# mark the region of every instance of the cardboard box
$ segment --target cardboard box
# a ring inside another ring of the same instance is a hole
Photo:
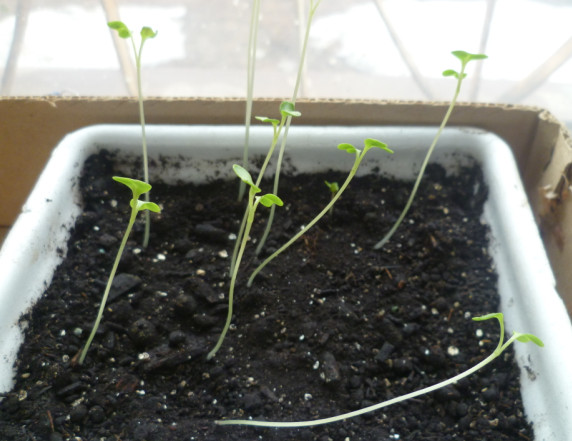
[[[572,272],[566,267],[572,258],[572,200],[568,200],[568,181],[561,176],[572,173],[566,169],[566,165],[572,163],[572,153],[568,131],[550,113],[542,109],[505,105],[475,105],[460,103],[454,110],[449,125],[463,125],[481,128],[497,134],[507,142],[513,150],[535,215],[541,228],[546,247],[557,281],[557,288],[567,304],[568,310],[572,312]],[[0,200],[3,208],[0,212],[0,233],[3,237],[15,219],[52,149],[66,133],[88,125],[104,123],[138,123],[137,100],[125,98],[71,98],[44,97],[40,98],[0,98]],[[295,124],[315,125],[439,125],[446,110],[448,103],[327,100],[315,101],[299,100],[296,105],[303,115]],[[243,124],[245,104],[242,99],[146,99],[145,109],[147,124]],[[254,115],[276,116],[280,99],[256,100],[253,109]]]

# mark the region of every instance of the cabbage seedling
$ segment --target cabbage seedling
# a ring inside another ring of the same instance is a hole
[[[238,164],[233,164],[233,170],[236,174],[249,188],[246,218],[245,226],[238,250],[237,256],[232,271],[228,299],[228,310],[226,322],[222,332],[214,348],[207,354],[207,360],[212,359],[220,348],[230,326],[233,312],[233,303],[235,284],[240,264],[254,219],[255,212],[259,204],[269,207],[276,205],[282,206],[283,202],[279,197],[273,194],[266,194],[262,196],[256,196],[261,190],[253,181],[249,172]]]
[[[310,0],[310,5],[301,53],[296,82],[291,102],[292,107],[294,107],[301,82],[302,74],[304,70],[304,65],[311,26],[314,16],[321,0]],[[274,180],[273,193],[277,194],[278,190],[281,167],[285,150],[288,133],[291,122],[292,116],[300,116],[298,112],[298,115],[292,115],[287,118],[285,129],[278,155]],[[256,255],[260,254],[268,236],[274,219],[275,207],[271,207],[265,230],[255,251]]]
[[[421,167],[408,200],[402,212],[390,230],[374,247],[374,249],[380,249],[388,242],[400,225],[408,212],[412,204],[429,161],[443,130],[447,123],[458,98],[463,80],[467,75],[465,71],[466,66],[470,61],[486,59],[488,57],[483,54],[473,54],[462,51],[454,51],[451,53],[461,61],[461,67],[460,72],[451,69],[443,72],[443,77],[454,76],[457,80],[457,84],[455,92],[447,111],[432,143],[429,148]]]
[[[311,221],[285,244],[262,262],[253,272],[248,281],[247,286],[250,287],[255,277],[266,265],[289,247],[293,243],[317,223],[333,206],[345,190],[355,175],[366,153],[372,148],[379,148],[389,153],[394,153],[387,145],[375,139],[369,138],[364,141],[364,149],[361,151],[350,144],[344,143],[338,145],[338,149],[342,150],[355,155],[354,163],[345,181],[323,210]]]
[[[140,44],[138,49],[132,33],[124,23],[120,21],[107,22],[109,28],[116,30],[120,38],[126,39],[130,38],[136,63],[138,99],[139,105],[140,122],[142,131],[142,147],[143,157],[144,181],[149,184],[147,144],[145,128],[145,120],[143,100],[141,80],[141,57],[144,44],[147,39],[153,38],[158,34],[149,27],[143,27],[140,32]],[[144,248],[148,246],[150,231],[150,221],[149,212],[145,211],[145,229],[143,243]],[[149,193],[145,193],[145,201],[149,203]]]
[[[281,116],[281,120],[260,116],[254,117],[258,120],[265,123],[271,123],[273,130],[273,136],[269,150],[259,172],[257,180],[254,184],[256,187],[260,186],[261,182],[277,144],[281,133],[287,120],[292,117],[297,117],[302,116],[300,112],[296,110],[293,103],[288,101],[283,101],[280,105],[279,109]],[[235,265],[236,259],[240,245],[241,239],[243,235],[249,208],[247,207],[241,223],[237,237],[235,246],[231,260],[230,272],[232,273]]]
[[[79,360],[80,365],[83,363],[100,323],[105,307],[111,286],[123,252],[132,228],[135,222],[137,214],[141,211],[160,213],[160,209],[158,205],[152,202],[144,201],[140,201],[139,198],[142,194],[148,193],[152,187],[147,183],[137,180],[124,177],[113,177],[114,180],[125,185],[131,189],[132,193],[132,198],[130,202],[131,210],[130,219],[118,251],[103,295],[98,314],[89,337],[81,353]]]
[[[500,337],[499,342],[493,353],[479,363],[462,373],[429,387],[367,407],[351,412],[332,417],[309,421],[291,422],[274,422],[243,420],[219,420],[214,422],[219,425],[246,425],[264,427],[304,427],[321,425],[335,422],[365,414],[418,396],[423,395],[457,382],[462,379],[472,374],[490,363],[499,356],[513,343],[517,341],[524,343],[531,342],[543,348],[544,344],[536,335],[513,332],[512,336],[504,343],[504,319],[502,313],[492,313],[472,319],[476,321],[482,321],[492,319],[497,319],[500,326]]]

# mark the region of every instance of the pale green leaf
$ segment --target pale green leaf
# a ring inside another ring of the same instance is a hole
[[[130,31],[124,23],[120,21],[112,21],[107,23],[108,27],[114,30],[116,30],[119,36],[120,37],[125,39],[131,37],[131,33]]]
[[[134,195],[134,199],[138,199],[139,195],[146,193],[151,190],[152,186],[145,182],[138,180],[125,177],[120,177],[114,176],[113,179],[114,180],[125,185],[131,189]]]
[[[354,153],[359,152],[359,150],[357,149],[352,145],[348,143],[340,143],[337,148],[341,150],[343,150],[351,154],[356,154]]]
[[[269,193],[258,198],[260,203],[265,206],[267,207],[271,207],[272,205],[283,206],[283,201],[277,196],[273,194]]]
[[[287,116],[298,117],[302,114],[298,111],[296,111],[293,103],[288,101],[283,101],[280,106],[280,112],[283,117],[289,117]]]
[[[254,183],[250,174],[245,168],[237,164],[233,164],[233,170],[238,177],[245,183],[249,185],[255,192],[259,192],[262,190],[261,189],[257,187]]]
[[[371,148],[376,147],[386,151],[386,152],[391,153],[395,153],[390,149],[389,149],[387,145],[384,143],[375,139],[374,139],[369,138],[364,141],[364,145],[368,148]]]

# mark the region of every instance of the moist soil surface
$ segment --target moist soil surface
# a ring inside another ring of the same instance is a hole
[[[447,176],[439,166],[431,166],[408,218],[384,250],[374,251],[372,247],[390,227],[404,205],[413,184],[372,177],[355,178],[329,215],[260,274],[250,289],[245,281],[260,260],[253,255],[253,243],[261,234],[267,210],[260,206],[237,282],[232,327],[215,359],[205,360],[221,333],[228,307],[229,263],[244,205],[236,202],[237,181],[178,186],[154,185],[150,198],[162,206],[162,214],[153,214],[149,248],[142,249],[143,216],[138,220],[123,256],[99,331],[82,367],[73,362],[91,330],[107,279],[128,219],[130,191],[110,178],[115,174],[107,152],[89,159],[82,182],[85,208],[69,240],[66,260],[60,265],[48,290],[30,313],[22,319],[28,327],[17,366],[16,386],[0,402],[0,440],[166,441],[171,440],[349,440],[533,440],[532,430],[525,421],[519,387],[519,373],[511,350],[474,375],[453,386],[363,416],[328,425],[299,429],[274,429],[215,425],[215,419],[248,418],[279,421],[310,420],[356,410],[436,383],[464,371],[490,354],[498,342],[498,322],[474,322],[470,318],[499,310],[496,275],[487,252],[488,227],[480,221],[487,190],[478,167],[464,168],[458,176]],[[344,182],[345,174],[333,173],[282,179],[280,195],[286,204],[278,209],[265,253],[283,244],[328,203],[330,195],[323,180]]]

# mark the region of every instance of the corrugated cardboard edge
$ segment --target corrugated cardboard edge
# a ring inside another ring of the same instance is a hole
[[[24,97],[0,99],[0,200],[4,208],[0,212],[0,226],[5,231],[13,222],[45,163],[52,149],[65,134],[87,125],[107,123],[138,123],[137,101],[129,98],[98,98]],[[459,103],[454,111],[449,124],[478,127],[497,134],[507,142],[513,150],[535,214],[539,216],[544,205],[539,190],[542,186],[554,184],[566,164],[572,160],[568,134],[561,124],[547,111],[536,108],[508,105]],[[309,125],[439,125],[447,107],[446,103],[384,101],[313,100],[298,100],[297,105],[303,116],[294,123]],[[154,124],[243,124],[245,104],[244,99],[194,98],[149,98],[145,105],[147,123]],[[570,262],[572,226],[564,229],[572,215],[571,201],[562,204],[561,225],[564,232],[557,240],[549,233],[545,234],[547,249],[558,281],[559,291],[568,301],[569,311],[572,304],[572,274],[566,271],[566,262]],[[254,102],[253,111],[255,115],[276,116],[280,99],[261,99]],[[563,239],[564,248],[559,245]]]
[[[562,176],[567,165],[572,163],[572,156],[571,137],[567,129],[558,123],[550,113],[542,111],[539,115],[539,128],[536,133],[535,139],[530,149],[529,159],[526,169],[527,193],[535,214],[557,283],[557,290],[565,301],[568,311],[572,313],[572,271],[570,271],[570,264],[572,257],[572,197],[570,183],[566,182],[561,202],[553,205],[549,204],[545,196],[547,190],[554,190]]]

